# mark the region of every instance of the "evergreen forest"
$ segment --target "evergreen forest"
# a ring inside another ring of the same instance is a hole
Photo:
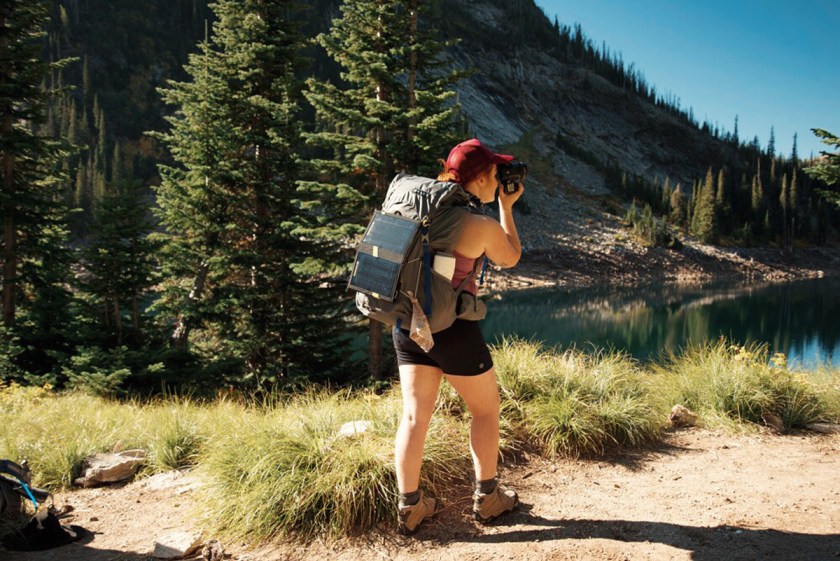
[[[451,48],[493,36],[458,0],[315,0],[305,3],[283,0],[155,0],[137,3],[100,0],[5,0],[0,10],[0,150],[3,228],[2,323],[0,330],[0,383],[80,387],[105,395],[186,390],[210,395],[227,390],[295,389],[313,383],[375,385],[387,377],[381,324],[362,322],[345,287],[355,242],[397,171],[433,174],[451,146],[470,134],[470,117],[460,111],[456,86],[474,71],[454,65]],[[759,245],[784,249],[829,243],[838,211],[836,154],[814,162],[776,153],[773,136],[767,146],[739,138],[737,120],[731,133],[695,117],[673,94],[661,94],[607,45],[595,46],[580,27],[550,21],[532,0],[485,0],[507,16],[508,40],[532,46],[593,74],[715,139],[721,148],[716,158],[698,163],[709,171],[690,186],[627,172],[619,161],[604,160],[558,133],[556,147],[597,169],[629,208],[626,217],[641,236],[653,244],[679,248],[679,237],[692,236],[710,244]],[[829,147],[838,146],[830,131],[818,131]]]

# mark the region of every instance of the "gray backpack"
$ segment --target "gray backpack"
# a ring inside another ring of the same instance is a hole
[[[452,288],[451,279],[438,273],[431,265],[436,255],[452,256],[468,216],[479,211],[472,205],[470,197],[458,184],[405,174],[398,174],[390,184],[381,211],[376,211],[358,247],[348,288],[356,290],[356,304],[362,314],[386,324],[408,329],[412,318],[412,297],[417,299],[428,319],[430,330],[434,333],[450,327],[456,318],[480,321],[486,314],[486,305],[473,295],[462,291],[470,279],[474,278],[482,258],[477,259],[472,272],[457,288]]]

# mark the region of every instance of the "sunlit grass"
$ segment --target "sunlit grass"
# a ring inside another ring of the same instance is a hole
[[[599,454],[612,447],[638,446],[656,439],[665,422],[662,407],[658,405],[647,378],[637,363],[625,355],[617,352],[599,352],[588,354],[574,349],[560,353],[546,350],[536,343],[507,339],[501,343],[494,356],[503,398],[503,408],[507,416],[516,427],[517,436],[549,457]]]
[[[397,499],[393,457],[393,439],[402,413],[398,392],[392,391],[380,397],[370,393],[353,394],[320,392],[313,390],[280,406],[252,412],[243,422],[229,423],[217,433],[205,449],[199,469],[209,484],[204,490],[208,513],[212,513],[208,521],[215,531],[235,536],[261,539],[293,533],[305,536],[349,534],[355,529],[370,528],[380,521],[393,518]],[[440,486],[466,478],[470,469],[464,420],[447,415],[437,415],[430,429],[424,456],[423,488],[434,494],[441,492]],[[366,431],[348,436],[339,434],[341,426],[352,421],[366,421]]]
[[[839,417],[840,388],[838,371],[824,370],[814,373],[789,369],[783,354],[769,358],[766,345],[737,346],[721,341],[687,348],[679,355],[673,355],[663,364],[653,367],[660,391],[671,402],[681,404],[697,412],[705,425],[739,430],[763,424],[762,415],[771,414],[780,417],[786,429],[800,429],[815,421],[838,421]]]
[[[205,526],[217,535],[260,540],[283,536],[347,535],[394,519],[397,498],[392,444],[402,411],[399,386],[380,395],[364,391],[313,389],[294,395],[270,395],[260,402],[225,399],[204,403],[187,397],[167,396],[149,401],[122,401],[76,393],[55,394],[49,388],[0,387],[0,458],[27,459],[32,467],[35,485],[55,490],[70,487],[87,455],[117,449],[142,448],[148,455],[141,475],[193,466],[203,483],[196,506],[205,514]],[[501,459],[515,464],[526,450],[549,458],[602,454],[612,449],[638,447],[661,438],[672,405],[679,403],[699,413],[701,425],[735,431],[759,427],[766,412],[779,416],[787,428],[798,429],[813,421],[840,422],[840,370],[824,368],[813,373],[790,370],[779,355],[769,365],[766,347],[739,347],[722,342],[690,348],[655,365],[642,365],[619,352],[546,349],[537,343],[507,339],[492,350],[502,396]],[[425,448],[421,487],[431,495],[446,496],[448,487],[471,480],[472,472],[469,450],[469,412],[450,386],[444,382]],[[348,436],[338,434],[343,423],[366,421],[366,431]]]
[[[0,458],[27,459],[32,467],[36,485],[54,489],[67,488],[80,475],[84,458],[94,453],[141,448],[148,452],[144,473],[152,473],[189,466],[194,462],[202,440],[210,432],[204,427],[213,424],[214,415],[212,410],[186,399],[172,398],[145,404],[133,401],[122,402],[80,393],[53,394],[47,388],[13,387],[0,390]]]

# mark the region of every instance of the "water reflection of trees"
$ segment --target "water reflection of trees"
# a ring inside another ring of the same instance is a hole
[[[592,343],[598,346],[624,349],[640,359],[657,357],[663,349],[677,350],[690,342],[695,343],[724,336],[735,342],[760,342],[769,344],[772,350],[800,357],[816,346],[825,358],[840,347],[840,280],[821,279],[779,285],[724,286],[706,286],[688,287],[669,285],[635,288],[613,287],[576,291],[546,291],[506,294],[490,306],[490,314],[484,328],[489,335],[513,334],[563,345]]]

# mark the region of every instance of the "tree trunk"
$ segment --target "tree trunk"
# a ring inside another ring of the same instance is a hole
[[[379,198],[384,197],[390,180],[393,175],[387,144],[387,130],[381,125],[376,128],[376,136],[377,156],[382,165],[380,172],[376,173],[375,180],[376,193]],[[371,319],[369,323],[369,334],[368,349],[369,359],[368,372],[373,380],[380,381],[385,379],[382,364],[382,323]],[[376,89],[376,99],[380,102],[386,102],[388,95],[384,83],[378,83]]]
[[[409,43],[410,53],[408,83],[408,108],[410,112],[416,108],[416,95],[417,57],[416,49],[417,39],[417,18],[418,7],[417,9],[418,0],[412,0],[410,10],[410,30]],[[413,140],[415,123],[413,117],[408,122],[407,139],[409,143]]]
[[[15,195],[14,176],[14,156],[8,152],[3,152],[2,167],[4,189],[7,195],[6,201],[3,207],[4,239],[3,295],[3,323],[6,328],[12,328],[15,320],[15,309],[17,258],[15,212],[14,205]],[[10,118],[4,118],[2,130],[5,137],[12,129],[12,122]]]
[[[267,311],[261,297],[267,293],[264,276],[260,274],[256,265],[252,265],[250,273],[251,295],[249,302],[249,315],[253,330],[252,335],[255,345],[251,347],[246,363],[248,368],[255,376],[257,380],[265,379],[267,368],[267,341],[269,337]],[[269,158],[261,158],[261,152],[259,144],[254,152],[260,168],[260,175],[251,188],[251,203],[254,213],[254,223],[252,227],[251,242],[253,250],[258,255],[263,256],[267,254],[267,233],[271,219],[266,202],[268,187],[272,182],[263,163]],[[283,256],[284,266],[286,262],[284,251]]]
[[[113,300],[114,314],[114,319],[117,337],[117,345],[121,347],[123,340],[121,314],[118,298],[114,296]]]
[[[136,285],[131,290],[131,308],[132,324],[136,334],[139,338],[139,314],[138,297]],[[131,261],[133,265],[136,265],[138,259],[137,256],[137,238],[132,236],[131,245]]]
[[[2,155],[2,164],[0,164],[0,172],[3,176],[3,188],[7,199],[3,206],[4,244],[3,286],[2,291],[3,315],[3,325],[7,328],[13,328],[16,310],[17,258],[15,212],[14,202],[15,196],[14,168],[15,164],[14,154],[9,150],[3,150]],[[0,128],[3,137],[9,138],[13,130],[13,120],[11,101],[10,106],[2,108],[6,113],[2,115],[2,121]],[[10,69],[7,63],[0,72],[0,88],[4,87],[10,75]],[[5,18],[0,14],[0,28],[5,27]],[[4,44],[8,39],[0,37]]]
[[[133,292],[131,299],[131,303],[132,323],[133,327],[139,336],[139,331],[140,327],[139,322],[139,312],[138,297],[136,292]]]
[[[372,380],[381,381],[386,378],[382,369],[382,324],[378,321],[369,318],[369,339],[368,343],[369,363],[369,374]]]
[[[180,313],[175,321],[175,325],[171,339],[172,345],[178,348],[185,349],[187,348],[189,333],[192,327],[189,322],[184,313]],[[209,270],[209,262],[203,261],[200,266],[195,278],[190,294],[188,296],[188,301],[193,302],[197,300],[201,297]]]

